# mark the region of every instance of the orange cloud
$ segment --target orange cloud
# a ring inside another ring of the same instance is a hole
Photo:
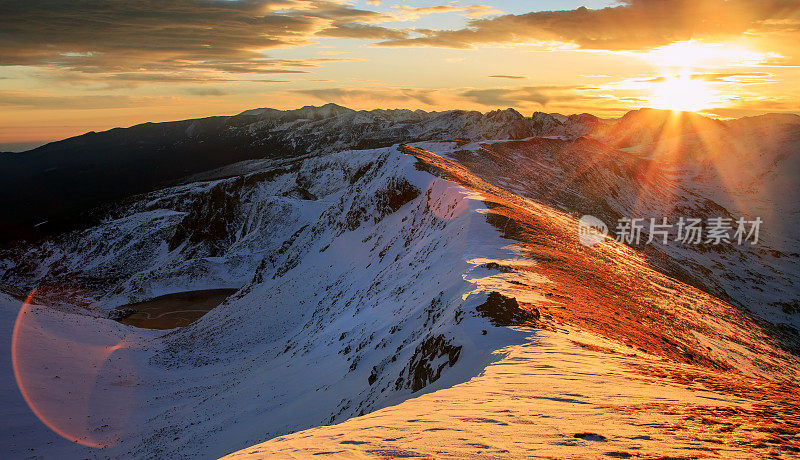
[[[384,41],[379,46],[427,46],[457,48],[472,48],[484,45],[541,42],[568,43],[583,49],[606,50],[644,50],[678,41],[694,39],[725,40],[740,37],[745,33],[756,41],[769,41],[786,56],[795,56],[795,43],[800,42],[800,4],[795,0],[628,0],[619,6],[593,10],[583,7],[568,11],[547,11],[472,20],[465,29],[453,30],[436,30],[418,29],[415,36]]]

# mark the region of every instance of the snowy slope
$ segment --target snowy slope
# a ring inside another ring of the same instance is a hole
[[[120,242],[141,234],[140,220],[155,222],[174,213],[135,210],[132,216],[114,219],[87,234],[67,236],[65,245],[77,241],[90,246],[70,246],[71,255],[85,254],[85,259],[47,255],[59,269],[110,270],[124,280],[115,284],[114,295],[88,305],[96,313],[114,301],[170,291],[180,281],[191,287],[196,276],[205,279],[203,286],[240,282],[243,286],[238,294],[191,326],[161,336],[128,331],[120,351],[135,371],[133,398],[139,401],[119,430],[101,434],[103,440],[122,438],[128,442],[107,446],[102,455],[220,455],[273,436],[344,419],[401,401],[409,395],[462,382],[483,368],[499,345],[523,341],[523,335],[494,327],[485,319],[476,317],[473,309],[487,297],[464,278],[477,255],[497,257],[507,253],[491,226],[476,211],[483,203],[466,197],[466,190],[413,168],[414,161],[391,148],[367,152],[348,152],[310,161],[294,175],[307,171],[327,175],[308,191],[320,197],[301,213],[307,219],[286,231],[285,238],[255,225],[253,232],[237,234],[225,257],[188,258],[208,250],[203,241],[169,251],[161,245],[152,260],[142,261],[113,239],[90,238],[94,235],[107,235],[107,225],[113,225]],[[40,310],[42,315],[58,317],[53,323],[91,321],[100,334],[117,334],[122,325],[62,308]],[[258,257],[247,279],[214,277],[226,270],[199,270],[209,260],[232,271]],[[266,254],[251,253],[248,245],[256,235],[270,239],[261,248],[278,247]],[[180,188],[146,200],[172,203]],[[60,357],[62,368],[76,367],[82,355]],[[262,196],[254,205],[263,210],[274,198]],[[98,427],[90,427],[83,437],[90,440]],[[219,184],[201,184],[202,191]],[[480,334],[486,329],[497,330],[486,336]],[[152,268],[142,272],[138,263]]]
[[[607,241],[589,249],[577,243],[577,217],[587,212],[607,219],[630,213],[741,211],[720,198],[721,185],[692,168],[654,162],[648,136],[636,136],[624,150],[583,134],[611,128],[586,115],[561,119],[542,113],[528,119],[513,111],[424,113],[407,111],[358,112],[334,106],[285,112],[258,109],[245,115],[259,118],[248,130],[291,134],[302,154],[240,162],[184,179],[180,184],[133,197],[107,210],[100,223],[43,241],[6,246],[0,252],[0,292],[35,291],[31,307],[3,293],[3,326],[9,335],[14,321],[19,325],[15,348],[6,340],[1,353],[17,358],[18,376],[28,398],[53,428],[97,449],[60,439],[33,417],[7,378],[2,430],[11,456],[191,457],[214,458],[240,450],[260,457],[274,452],[303,458],[311,454],[521,457],[533,454],[558,456],[640,450],[643,455],[789,453],[798,447],[796,394],[800,363],[787,349],[793,341],[738,307],[748,308],[777,323],[796,324],[797,315],[776,313],[770,301],[794,299],[797,264],[796,233],[767,234],[764,253],[735,249],[711,254],[686,247],[654,253]],[[106,319],[112,308],[172,292],[229,287],[239,291],[192,325],[169,331],[141,330]],[[797,150],[789,123],[775,138],[785,151],[774,164],[794,164]],[[784,420],[785,427],[763,425],[764,430],[712,430],[706,426],[758,425],[762,417]],[[749,178],[767,183],[787,175],[767,165]],[[365,150],[346,149],[369,137],[395,145]],[[769,288],[749,282],[750,275],[770,278]],[[775,154],[774,144],[764,141],[759,152]],[[796,203],[785,200],[781,209],[796,213]],[[678,200],[679,207],[664,208],[665,198]],[[13,375],[10,362],[3,362],[5,375]],[[532,452],[528,438],[543,446]]]
[[[401,404],[335,425],[315,428],[276,438],[230,455],[225,459],[278,458],[374,458],[378,457],[463,459],[468,458],[752,458],[770,455],[791,457],[791,451],[782,451],[772,443],[787,426],[763,417],[793,416],[764,406],[756,398],[648,379],[631,369],[642,360],[628,355],[632,350],[587,350],[578,344],[598,343],[597,338],[582,334],[563,335],[542,331],[532,336],[527,344],[511,348],[505,358],[488,366],[482,375],[464,384],[409,400]]]

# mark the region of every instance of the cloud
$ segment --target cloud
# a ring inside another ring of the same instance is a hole
[[[775,82],[774,78],[774,74],[767,72],[705,72],[689,74],[687,78],[715,83],[754,84],[761,84]],[[642,84],[662,83],[672,79],[681,78],[682,74],[676,74],[672,75],[662,75],[645,78],[634,78],[615,83],[616,85],[623,84]]]
[[[128,108],[144,106],[176,100],[170,97],[136,97],[124,95],[98,95],[62,96],[41,92],[11,91],[0,91],[0,107],[20,107],[51,110],[90,109],[101,109]]]
[[[400,39],[404,34],[369,24],[390,20],[388,16],[377,12],[357,9],[342,2],[307,0],[168,0],[111,0],[100,2],[61,0],[36,1],[11,0],[5,2],[0,20],[0,65],[43,66],[88,73],[122,73],[143,72],[166,74],[191,70],[234,73],[299,73],[304,71],[291,68],[320,64],[323,60],[301,62],[281,61],[264,58],[264,50],[313,44],[318,35],[361,38]]]
[[[158,99],[99,94],[110,90],[165,83],[176,85],[174,95],[224,96],[223,90],[239,95],[234,85],[212,83],[255,82],[281,82],[299,77],[308,88],[309,75],[328,63],[358,60],[316,54],[325,47],[309,47],[310,59],[278,59],[280,50],[320,43],[331,45],[331,52],[340,52],[339,39],[372,40],[376,46],[470,48],[499,45],[538,43],[547,48],[615,51],[615,59],[631,55],[639,65],[656,48],[689,40],[708,42],[735,39],[764,52],[754,64],[697,66],[691,70],[692,78],[704,80],[715,86],[741,84],[762,92],[757,83],[782,82],[792,69],[774,70],[767,66],[800,64],[800,1],[791,0],[620,0],[614,8],[504,14],[486,5],[465,5],[443,0],[440,5],[417,7],[402,3],[373,12],[362,2],[344,0],[117,0],[93,1],[59,0],[4,0],[0,23],[0,70],[14,78],[6,85],[28,91],[0,91],[0,106],[9,107],[61,108],[126,107],[160,103]],[[427,74],[442,71],[442,63],[462,62],[469,53],[444,53],[425,63],[419,77],[397,72],[396,78],[414,78],[395,87],[374,87],[376,79],[386,78],[385,67],[362,66],[356,78],[371,80],[368,87],[334,87],[337,83],[321,83],[331,88],[290,91],[291,98],[303,94],[326,102],[360,100],[362,106],[380,103],[432,106],[470,101],[474,107],[567,106],[581,104],[594,107],[642,103],[636,99],[640,87],[628,88],[612,81],[601,88],[558,86],[521,86],[530,82],[519,68],[495,69],[491,58],[474,66],[457,66],[474,77],[500,79],[487,82],[514,87],[420,89]],[[466,26],[456,30],[435,30],[397,24],[439,13],[466,17]],[[641,73],[632,76],[626,68],[611,69],[599,64],[594,77],[613,78],[645,79]],[[50,95],[54,87],[83,90],[87,97]],[[399,65],[414,66],[418,57],[398,53]],[[565,81],[580,81],[563,68],[558,75]],[[789,80],[784,84],[790,100],[797,99]],[[540,65],[559,65],[560,53]],[[359,56],[358,47],[347,47],[347,56]],[[323,80],[341,80],[334,71]],[[31,92],[29,88],[44,88],[45,93]],[[366,4],[376,6],[381,2],[373,0]],[[290,55],[300,57],[300,49]]]
[[[510,79],[523,79],[528,78],[524,76],[510,75],[490,75],[489,78],[493,78]]]
[[[128,69],[106,69],[98,65],[79,67],[81,69],[54,67],[36,67],[19,71],[21,79],[34,79],[45,87],[50,87],[54,84],[66,85],[86,91],[99,91],[128,89],[157,84],[191,85],[198,84],[250,82],[257,83],[280,83],[289,82],[290,77],[310,74],[313,69],[330,62],[356,61],[360,59],[321,58],[301,59],[270,59],[266,58],[241,63],[231,62],[210,62],[205,63],[213,68],[178,62],[142,64],[138,70]]]
[[[730,107],[716,108],[703,111],[724,118],[738,117],[750,115],[758,115],[766,112],[781,113],[791,113],[800,114],[797,107],[796,100],[791,98],[777,96],[756,96],[750,95],[746,97],[735,97],[731,99],[733,103]]]
[[[543,106],[553,102],[563,102],[576,100],[589,97],[578,93],[581,90],[592,89],[587,87],[577,86],[530,86],[515,88],[502,88],[472,89],[461,92],[460,96],[478,104],[494,107],[514,107],[527,106],[532,103]]]
[[[63,0],[6,0],[0,20],[0,65],[51,67],[73,72],[115,75],[139,73],[164,76],[163,82],[175,81],[171,77],[188,78],[190,73],[203,72],[203,78],[228,78],[224,74],[295,74],[309,72],[305,68],[332,62],[321,60],[275,60],[264,55],[270,49],[305,46],[329,37],[379,41],[378,46],[430,46],[456,48],[471,48],[488,45],[538,42],[558,46],[608,50],[644,50],[681,40],[748,36],[752,40],[774,40],[784,56],[796,54],[800,27],[800,4],[795,0],[628,0],[615,7],[594,10],[583,8],[566,11],[548,11],[504,15],[490,6],[446,4],[418,7],[405,4],[394,5],[385,12],[360,9],[345,1],[307,0],[109,0],[102,2]],[[458,13],[470,18],[467,27],[458,30],[400,29],[380,25],[400,21],[411,21],[434,13]]]
[[[431,89],[391,87],[341,88],[337,87],[293,90],[293,93],[312,97],[325,102],[335,102],[346,105],[369,106],[384,106],[388,104],[395,104],[399,107],[422,104],[434,107],[445,104],[450,108],[456,107],[467,101],[471,107],[478,105],[490,108],[501,108],[514,107],[522,109],[536,108],[544,106],[551,106],[560,108],[571,107],[580,107],[585,111],[585,103],[591,101],[598,110],[619,112],[630,101],[625,99],[608,95],[606,91],[594,86],[562,85],[541,85],[535,86],[488,88],[451,88]],[[613,108],[608,104],[616,104]],[[643,102],[637,99],[636,103]]]
[[[110,91],[127,90],[144,86],[159,84],[172,84],[184,87],[197,86],[213,86],[217,84],[249,82],[254,83],[285,83],[291,81],[287,79],[267,78],[258,74],[252,77],[196,71],[154,72],[144,71],[136,72],[102,73],[67,72],[57,69],[47,69],[36,68],[21,71],[19,79],[36,79],[40,83],[39,88],[52,88],[57,84],[60,88],[77,89],[87,94]]]
[[[407,88],[395,88],[388,87],[384,88],[330,88],[298,90],[293,92],[310,96],[326,102],[338,102],[346,104],[363,100],[398,103],[418,102],[427,105],[433,106],[439,104],[436,96],[437,90],[429,89]]]
[[[187,88],[185,91],[187,94],[197,96],[224,96],[229,94],[228,92],[223,90],[219,88],[213,87],[197,86],[195,87]]]
[[[791,40],[782,47],[791,54],[799,38],[800,4],[795,0],[626,0],[619,6],[595,10],[582,7],[574,10],[533,12],[525,14],[510,14],[492,18],[473,19],[466,28],[455,30],[437,30],[417,29],[415,35],[407,38],[383,41],[379,46],[429,46],[467,49],[484,45],[541,42],[567,43],[584,49],[603,50],[644,50],[678,41],[694,39],[721,40],[739,38],[745,33],[758,39]]]
[[[478,18],[494,12],[490,7],[479,5],[465,6],[445,5],[419,8],[401,5],[387,13],[356,8],[351,2],[342,0],[124,0],[88,1],[61,0],[5,0],[0,18],[0,66],[26,66],[55,68],[70,72],[115,75],[142,73],[152,76],[163,75],[163,82],[174,82],[175,78],[188,78],[187,73],[204,72],[203,78],[226,78],[217,74],[288,74],[309,72],[296,67],[309,67],[333,60],[282,61],[266,58],[264,52],[272,49],[298,47],[316,43],[322,38],[342,38],[368,40],[402,40],[409,37],[408,30],[385,27],[378,24],[445,12],[459,12],[471,18]]]
[[[346,23],[342,24],[334,24],[334,26],[320,31],[316,33],[317,36],[339,38],[376,39],[394,40],[404,38],[408,36],[408,32],[369,24],[357,23]]]
[[[469,18],[475,19],[502,13],[503,12],[486,5],[471,5],[467,6],[451,5],[438,5],[426,7],[416,7],[402,4],[391,6],[394,10],[393,15],[398,21],[412,21],[417,20],[424,16],[437,13],[462,13]]]
[[[730,72],[728,73],[703,73],[690,75],[692,79],[718,83],[753,84],[763,84],[778,81],[774,79],[774,74],[766,72]]]

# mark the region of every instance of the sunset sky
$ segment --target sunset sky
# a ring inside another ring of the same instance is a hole
[[[14,150],[77,134],[146,122],[231,114],[255,107],[291,108],[334,102],[357,109],[406,108],[430,110],[515,108],[527,115],[534,111],[569,113],[587,112],[613,118],[632,108],[651,107],[696,111],[725,118],[766,112],[800,112],[800,2],[796,0],[538,0],[437,1],[421,0],[318,1],[310,0],[149,0],[137,1],[5,0],[0,18],[0,150]]]

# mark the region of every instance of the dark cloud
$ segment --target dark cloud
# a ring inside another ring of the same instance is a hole
[[[337,38],[377,39],[390,40],[402,39],[408,36],[407,32],[369,24],[356,23],[350,24],[336,24],[332,27],[320,31],[316,33],[317,36]]]
[[[553,102],[564,102],[588,97],[577,92],[589,88],[580,86],[528,86],[530,87],[476,89],[463,91],[460,96],[482,105],[497,107],[511,107],[535,103],[543,106]]]
[[[485,44],[522,43],[533,41],[551,41],[574,44],[585,49],[612,50],[642,50],[688,39],[726,39],[748,34],[770,34],[777,38],[798,38],[798,25],[800,21],[800,3],[796,0],[627,0],[619,6],[596,10],[591,10],[584,7],[569,11],[549,11],[472,20],[466,28],[458,30],[416,30],[418,36],[381,42],[381,46],[429,46],[459,48],[471,48]],[[793,39],[791,47],[799,41]]]
[[[398,39],[404,34],[368,24],[388,20],[387,16],[372,11],[360,10],[342,3],[310,0],[119,0],[95,1],[55,0],[5,0],[0,17],[0,65],[46,66],[80,72],[117,74],[139,72],[154,74],[197,70],[234,73],[260,73],[273,74],[306,72],[292,68],[316,65],[324,61],[282,61],[265,58],[262,50],[310,44],[319,35],[363,38]]]
[[[205,85],[199,86],[195,85],[184,89],[183,91],[188,95],[201,96],[224,96],[234,94],[234,92],[228,91],[219,86],[222,85]],[[247,81],[253,83],[290,83],[290,80],[272,80],[274,79],[267,80],[263,79],[259,80],[240,80],[234,80],[238,82]]]
[[[219,88],[199,86],[195,87],[186,89],[186,93],[195,96],[226,96],[230,93]]]
[[[197,96],[224,96],[230,94],[230,93],[222,89],[215,87],[198,86],[194,87],[188,88],[185,91],[187,94]]]
[[[491,89],[469,90],[461,93],[461,96],[480,104],[488,106],[514,106],[521,102],[517,97],[514,97],[515,91],[510,89],[495,88]],[[544,105],[548,100],[542,93],[535,91],[528,91],[526,95],[528,99],[532,98],[539,104]]]
[[[524,79],[528,77],[513,75],[490,75],[489,78],[493,78],[510,79]]]

